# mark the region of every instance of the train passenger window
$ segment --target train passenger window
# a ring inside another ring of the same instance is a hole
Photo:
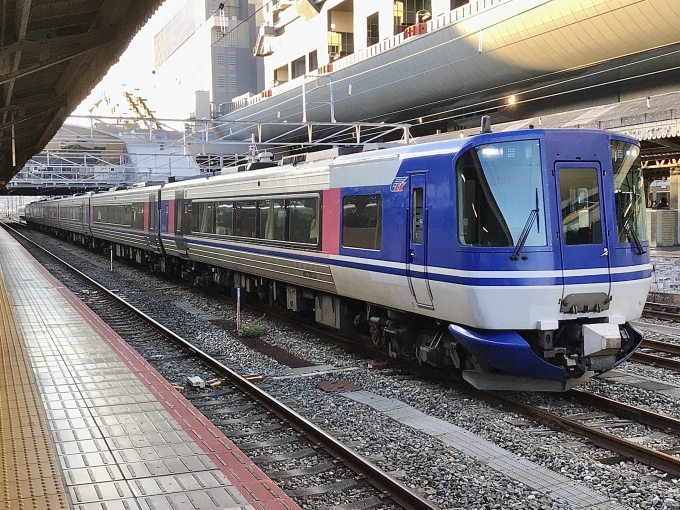
[[[311,198],[296,198],[288,200],[289,224],[289,241],[298,243],[313,244],[318,244],[319,229],[318,228],[318,197]]]
[[[415,244],[422,244],[423,240],[423,188],[413,188],[413,197],[412,202],[413,206],[412,217],[412,242]]]
[[[215,233],[214,204],[210,202],[201,202],[192,204],[192,211],[194,220],[193,223],[193,232],[208,233],[210,234]]]
[[[271,200],[262,200],[258,201],[258,207],[260,215],[260,228],[259,237],[263,239],[279,240],[281,241],[285,240],[286,224],[286,215],[285,200],[281,199],[273,199]]]
[[[381,250],[382,216],[382,200],[380,195],[359,195],[357,196],[346,196],[343,200],[343,211],[342,244],[345,247]]]
[[[559,173],[563,237],[565,245],[575,245],[602,244],[602,225],[599,193],[598,172],[597,168],[560,168]]]
[[[133,213],[132,224],[132,228],[138,230],[144,230],[144,206],[140,204],[132,205]]]
[[[242,237],[253,238],[257,237],[257,203],[253,201],[234,202],[234,235]]]
[[[123,206],[123,215],[121,223],[121,225],[129,227],[132,226],[132,206],[130,205],[125,205],[127,206]]]
[[[216,226],[215,233],[221,235],[233,235],[233,203],[226,202],[216,203]]]
[[[525,241],[525,246],[545,246],[547,242],[543,201],[543,182],[541,166],[540,145],[538,140],[522,140],[481,145],[468,150],[459,156],[456,162],[457,204],[457,226],[459,243],[464,246],[511,247],[516,245],[527,225],[531,226]],[[538,204],[538,217],[532,219]]]
[[[618,233],[618,241],[622,243],[635,242],[635,237],[639,241],[647,241],[646,210],[643,176],[640,157],[640,148],[636,145],[621,141],[613,141],[611,147],[614,175],[616,214]]]

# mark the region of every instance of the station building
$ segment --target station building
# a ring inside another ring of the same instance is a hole
[[[262,22],[261,14],[262,0],[228,0],[223,2],[215,0],[187,0],[172,18],[154,37],[154,57],[157,88],[164,97],[172,97],[179,105],[180,109],[190,112],[198,119],[211,119],[214,105],[231,101],[239,96],[261,90],[263,82],[263,63],[253,58],[252,52],[258,27]]]
[[[680,79],[680,10],[675,0],[650,0],[643,2],[619,0],[376,0],[367,3],[353,0],[272,0],[264,4],[262,21],[253,51],[264,63],[264,85],[260,93],[220,105],[220,121],[252,122],[252,133],[263,131],[257,123],[315,121],[362,122],[403,122],[411,124],[414,137],[439,133],[459,135],[478,129],[480,116],[490,114],[493,125],[513,130],[530,126],[612,129],[640,139],[650,207],[655,194],[667,189],[671,211],[680,208],[680,109],[676,108]],[[677,215],[653,212],[652,242],[679,242]],[[675,218],[672,228],[665,225],[670,217]]]

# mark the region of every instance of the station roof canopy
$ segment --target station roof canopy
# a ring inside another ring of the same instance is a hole
[[[670,171],[680,167],[680,111],[677,106],[680,102],[680,91],[662,94],[603,105],[551,114],[539,117],[531,117],[520,120],[492,125],[492,131],[499,132],[511,130],[526,129],[530,127],[553,128],[603,129],[619,132],[639,140],[641,145],[641,157],[645,175],[651,178],[667,175]],[[417,143],[469,136],[479,133],[479,128],[468,129],[421,137]]]
[[[164,0],[0,0],[0,190],[23,165],[49,142],[68,116],[90,92],[122,54],[135,34],[140,30]]]

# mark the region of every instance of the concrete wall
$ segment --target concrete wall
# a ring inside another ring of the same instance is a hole
[[[678,211],[673,209],[667,210],[661,209],[647,210],[647,227],[650,247],[668,247],[678,244]]]

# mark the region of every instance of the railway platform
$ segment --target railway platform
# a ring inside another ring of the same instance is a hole
[[[28,254],[5,230],[0,229],[0,456],[0,507],[8,509],[146,510],[195,509],[291,510],[300,508],[170,384],[116,334]]]

